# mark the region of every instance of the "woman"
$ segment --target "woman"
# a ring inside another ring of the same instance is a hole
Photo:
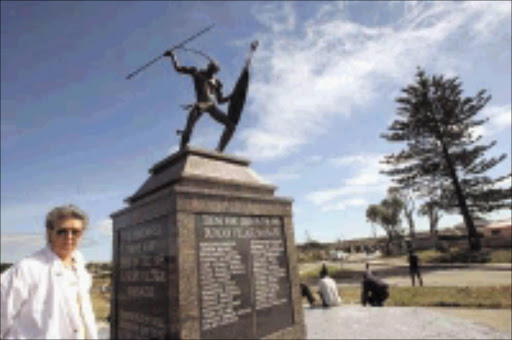
[[[46,216],[46,226],[47,246],[17,263],[1,275],[1,319],[0,338],[5,339],[98,339],[97,330],[89,293],[92,281],[85,268],[83,257],[77,250],[83,233],[87,226],[87,215],[74,205],[65,205],[54,208]]]

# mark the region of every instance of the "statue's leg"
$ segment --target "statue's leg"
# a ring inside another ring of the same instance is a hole
[[[182,136],[180,144],[180,150],[184,149],[187,146],[192,133],[193,128],[196,122],[199,118],[203,112],[199,111],[195,106],[190,112],[187,121],[186,126],[182,134]]]
[[[217,121],[223,124],[225,127],[224,131],[220,139],[218,144],[217,151],[222,152],[230,140],[235,130],[236,125],[229,119],[227,115],[220,110],[217,106],[211,106],[208,111],[213,118]]]
[[[230,125],[234,125],[233,124],[226,114],[219,109],[216,105],[212,105],[208,107],[207,112],[218,122],[226,126]]]

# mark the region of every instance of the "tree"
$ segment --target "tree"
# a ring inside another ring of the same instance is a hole
[[[403,231],[401,227],[401,221],[400,216],[403,209],[403,202],[395,195],[388,195],[388,196],[379,203],[381,204],[374,204],[367,207],[366,214],[367,219],[372,223],[380,225],[385,231],[388,237],[388,244],[396,243],[397,241],[401,241],[403,237]]]
[[[382,209],[381,218],[381,224],[390,238],[390,240],[399,238],[403,235],[403,231],[401,227],[401,220],[400,216],[403,210],[404,206],[403,202],[398,196],[394,195],[387,195],[389,196],[381,201],[380,205]]]
[[[441,196],[441,191],[443,190],[443,186],[436,186],[436,182],[432,180],[426,183],[424,187],[420,189],[418,196],[426,199],[420,206],[418,210],[418,215],[427,217],[429,221],[430,231],[431,236],[437,237],[437,232],[439,221],[443,213],[441,212],[443,204],[439,200]]]
[[[367,208],[366,213],[366,217],[368,222],[369,221],[372,227],[372,233],[374,238],[376,238],[376,231],[375,224],[378,224],[379,217],[380,211],[378,206],[376,205],[371,205]]]
[[[402,89],[402,95],[395,100],[399,105],[397,112],[398,118],[394,120],[382,137],[391,142],[406,143],[406,148],[397,154],[392,154],[385,157],[384,163],[391,165],[391,170],[382,171],[390,176],[397,185],[418,190],[430,181],[435,180],[435,186],[439,188],[437,200],[444,211],[452,213],[459,209],[468,231],[468,242],[472,250],[481,250],[481,243],[473,221],[474,217],[499,209],[511,208],[511,187],[504,188],[502,184],[511,174],[492,179],[484,174],[506,158],[505,153],[497,157],[483,158],[487,151],[495,145],[495,140],[488,144],[479,143],[481,136],[475,136],[476,128],[486,123],[488,119],[480,119],[475,116],[489,101],[491,97],[483,89],[473,97],[462,97],[462,83],[456,78],[445,78],[441,75],[428,77],[423,70],[418,69],[415,83]]]
[[[404,216],[407,221],[409,228],[409,234],[411,238],[415,238],[415,227],[414,216],[415,206],[414,193],[412,189],[407,187],[392,187],[388,189],[389,194],[398,196],[403,204],[403,212]]]
[[[431,236],[437,236],[437,229],[439,221],[441,217],[441,213],[440,211],[438,202],[434,199],[427,201],[421,205],[418,211],[418,215],[426,216],[429,220],[430,228],[430,232]]]

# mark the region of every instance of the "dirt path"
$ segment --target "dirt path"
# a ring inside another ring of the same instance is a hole
[[[426,265],[422,267],[422,273],[424,284],[430,286],[503,286],[512,284],[512,266],[509,264],[458,264],[449,265],[446,264],[442,265]],[[378,275],[391,285],[404,286],[409,286],[411,283],[407,266],[403,264],[399,265],[391,265],[388,263],[371,264],[371,269]],[[338,266],[343,270],[352,271],[353,277],[345,279],[337,279],[338,284],[345,285],[359,284],[364,267],[363,263],[346,263],[342,265],[333,263],[328,264]],[[319,267],[322,263],[313,263],[309,264],[301,264],[300,271],[302,272]],[[316,282],[318,278],[314,278],[310,282]]]
[[[355,305],[344,305],[344,306],[327,309],[319,308],[312,309],[308,307],[304,308],[304,313],[307,332],[307,339],[449,339],[512,339],[510,331],[510,310],[478,310],[441,308],[397,307],[372,308]],[[100,339],[109,339],[109,325],[103,322],[98,325]],[[474,321],[475,317],[479,321]]]
[[[308,339],[359,339],[363,338],[370,339],[512,339],[510,334],[471,320],[436,311],[428,308],[410,307],[393,307],[375,308],[347,305],[329,309],[320,308],[316,309],[305,308],[305,317]]]
[[[495,270],[461,269],[453,269],[451,270],[439,270],[424,272],[422,273],[424,285],[433,286],[491,286],[512,285],[511,271]],[[407,286],[411,285],[411,279],[407,276],[402,275],[400,276],[392,276],[384,278],[390,285]]]
[[[444,307],[442,308],[431,308],[437,312],[444,313],[471,320],[491,327],[502,331],[508,334],[512,334],[512,310],[508,309],[482,309],[456,308]]]

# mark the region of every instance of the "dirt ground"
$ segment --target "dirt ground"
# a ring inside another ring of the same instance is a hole
[[[453,269],[451,270],[437,270],[428,272],[424,271],[422,275],[424,285],[433,286],[491,286],[512,285],[511,271],[493,270],[463,269]],[[403,286],[407,286],[411,285],[410,276],[394,276],[386,277],[386,281],[391,285]]]
[[[433,286],[499,286],[512,284],[512,266],[509,264],[460,264],[456,265],[428,265],[422,266],[422,274],[424,285]],[[394,262],[374,261],[370,262],[370,268],[391,285],[404,286],[411,285],[408,269],[405,263],[394,260]],[[338,266],[344,270],[364,272],[364,263],[341,263],[328,262],[329,265]],[[300,271],[303,272],[319,266],[319,263],[300,264]],[[358,284],[358,282],[348,280],[337,282],[342,285],[349,284]]]
[[[472,309],[460,308],[440,307],[438,308],[430,308],[433,310],[440,313],[445,313],[445,314],[474,321],[488,326],[501,331],[507,334],[512,334],[512,310],[508,309]]]
[[[497,314],[496,310],[468,310],[445,308],[391,307],[377,308],[367,308],[355,305],[346,305],[327,309],[304,307],[304,314],[307,331],[307,339],[511,339],[510,325],[500,324],[493,320],[498,314],[503,314],[498,318],[503,321],[507,315],[510,321],[510,310],[501,310]],[[103,321],[99,326],[99,339],[109,339],[109,325]]]
[[[410,307],[391,307],[375,308],[352,305],[346,305],[327,309],[321,308],[304,308],[308,339],[511,339],[511,333],[487,325],[479,320],[475,322],[473,319],[438,311],[430,308]]]
[[[429,286],[512,286],[512,264],[474,264],[462,265],[423,266],[422,274],[424,285]],[[444,315],[470,321],[477,325],[482,325],[496,330],[505,334],[512,334],[512,309],[495,309],[443,307],[434,308],[424,308]],[[370,260],[370,267],[381,275],[388,284],[399,286],[411,286],[407,264],[399,260],[393,259],[392,261]],[[330,265],[338,266],[345,270],[363,272],[365,263],[339,263],[329,262]],[[310,264],[300,265],[300,271],[310,270],[319,264]],[[337,282],[340,286],[359,284],[352,281],[341,281]]]

